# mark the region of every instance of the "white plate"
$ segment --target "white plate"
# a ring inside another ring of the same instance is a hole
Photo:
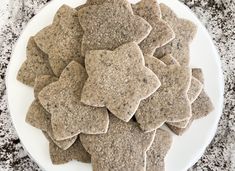
[[[182,171],[187,169],[193,165],[202,155],[204,151],[212,139],[216,131],[217,125],[222,112],[223,102],[223,79],[220,60],[216,50],[208,33],[204,27],[192,12],[183,4],[175,0],[160,0],[158,1],[163,2],[172,8],[177,13],[179,17],[186,18],[192,21],[198,25],[198,32],[194,41],[191,46],[191,66],[202,68],[205,76],[205,86],[206,90],[213,102],[215,109],[210,115],[203,119],[195,121],[191,128],[181,137],[174,136],[174,140],[173,145],[166,158],[166,171]],[[88,171],[92,170],[91,165],[73,161],[66,164],[57,166],[52,164],[50,160],[47,140],[45,139],[40,130],[36,129],[25,123],[25,119],[26,113],[33,99],[33,90],[17,81],[16,78],[17,72],[25,59],[27,40],[28,42],[29,37],[35,35],[40,30],[51,23],[54,15],[57,10],[61,5],[66,4],[75,7],[84,3],[85,3],[85,0],[54,0],[45,7],[30,21],[18,40],[12,55],[8,70],[6,83],[7,85],[7,92],[10,112],[12,117],[12,120],[19,137],[25,148],[36,162],[44,169],[47,171],[62,171],[66,170],[73,171],[79,170]],[[138,1],[132,0],[133,3]]]

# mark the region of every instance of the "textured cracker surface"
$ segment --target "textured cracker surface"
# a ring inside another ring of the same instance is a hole
[[[159,79],[157,77],[153,72],[144,65],[144,58],[140,49],[138,45],[132,42],[121,46],[113,51],[102,50],[96,51],[90,51],[86,56],[86,67],[89,77],[84,86],[82,93],[81,101],[86,104],[98,107],[102,107],[106,106],[113,114],[124,121],[129,121],[134,114],[138,107],[141,100],[146,98],[150,96],[154,92],[155,92],[160,85]]]
[[[168,132],[164,130],[160,129],[157,129],[156,131],[155,138],[150,148],[147,152],[147,160],[146,171],[164,171],[165,169],[164,159],[172,144],[173,138],[172,140],[172,135]]]
[[[196,25],[190,21],[185,19],[181,19],[177,17],[175,13],[167,6],[164,4],[160,4],[160,6],[162,14],[162,19],[168,23],[171,27],[175,33],[175,38],[173,41],[162,47],[157,49],[153,55],[159,58],[160,58],[167,54],[172,54],[181,65],[186,66],[188,65],[190,60],[189,53],[189,45],[190,43],[193,39],[196,33],[197,29]]]
[[[53,141],[50,141],[49,146],[49,150],[51,159],[53,164],[59,165],[60,164],[64,164],[72,160],[75,160],[80,161],[86,163],[90,163],[91,159],[90,154],[86,151],[81,143],[80,138],[78,137],[72,146],[66,150],[63,150],[59,148],[58,147]]]
[[[86,4],[91,5],[102,5],[102,4],[107,2],[112,3],[117,1],[115,0],[87,0],[86,3]],[[122,1],[123,0],[121,0],[121,1]]]
[[[60,76],[61,73],[66,66],[73,60],[74,60],[82,64],[84,63],[84,57],[81,56],[81,43],[82,39],[83,31],[79,23],[77,15],[77,10],[74,9],[66,5],[61,6],[56,15],[53,23],[49,26],[43,29],[35,35],[35,40],[37,44],[43,51],[49,55],[49,61],[53,71],[56,76]]]
[[[178,125],[173,126],[169,125],[168,126],[174,133],[178,135],[182,135],[183,133],[189,129],[192,123],[195,119],[199,119],[208,115],[214,108],[212,103],[210,99],[206,93],[204,89],[203,89],[198,97],[192,104],[192,116],[186,128],[182,128],[176,127]],[[203,73],[201,69],[193,69],[192,71],[192,75],[202,83],[204,83]]]
[[[157,1],[155,0],[141,0],[139,3],[132,5],[133,10],[135,14],[145,19],[152,27],[152,29],[149,35],[140,43],[140,47],[143,52],[144,55],[153,55],[156,49],[163,46],[168,43],[175,38],[175,34],[172,29],[166,22],[161,19],[161,14],[159,5]]]
[[[33,37],[31,37],[28,42],[27,46],[26,55],[27,57],[25,61],[18,72],[17,79],[23,83],[29,86],[33,87],[35,82],[35,78],[40,75],[43,75],[48,74],[53,75],[53,73],[49,64],[48,57],[47,55],[38,48],[35,42]]]
[[[87,0],[86,3],[80,6],[76,7],[76,11],[77,9],[78,11],[83,8],[91,5],[102,5],[104,3],[126,3],[126,4],[130,11],[132,11],[132,8],[130,3],[128,3],[128,0]]]
[[[26,122],[35,127],[44,131],[47,131],[48,127],[50,124],[50,114],[46,112],[44,108],[42,107],[38,101],[39,100],[34,100],[29,108],[29,109],[26,116]]]
[[[189,90],[188,91],[188,97],[191,103],[193,103],[197,98],[202,90],[203,86],[201,82],[199,80],[192,76]],[[163,61],[166,65],[179,65],[178,61],[171,55],[166,55],[159,60]]]
[[[179,62],[170,54],[168,54],[164,56],[159,59],[167,65],[176,65],[180,66]]]
[[[48,75],[40,75],[42,76],[38,76],[35,80],[34,90],[34,94],[35,98],[37,98],[40,91],[45,87],[53,82],[57,81],[59,79],[54,76]]]
[[[121,1],[121,3],[104,3],[101,5],[94,5],[83,8],[79,10],[78,14],[80,23],[84,31],[82,42],[82,54],[85,55],[87,51],[94,50],[113,50],[123,44],[134,41],[138,43],[142,41],[151,31],[151,27],[147,21],[142,18],[138,16],[133,15],[133,11],[130,8],[130,4],[126,1]]]
[[[51,116],[41,105],[38,101],[39,100],[35,100],[31,105],[28,112],[26,116],[26,122],[35,127],[42,130],[43,131],[45,131],[55,144],[60,148],[65,150],[66,149],[70,147],[75,141],[77,137],[76,136],[65,140],[57,141],[54,136],[53,133],[51,125]]]
[[[51,115],[51,122],[54,135],[57,140],[62,140],[70,138],[75,136],[81,133],[81,132],[90,134],[105,133],[108,127],[108,111],[104,108],[96,108],[82,104],[80,101],[81,92],[84,84],[87,78],[87,74],[84,67],[73,60],[64,70],[61,75],[58,81],[51,84],[46,87],[40,92],[38,97],[42,105]]]
[[[51,122],[51,116],[42,106],[39,102],[37,98],[38,97],[38,93],[45,87],[51,83],[56,81],[58,79],[54,77],[47,75],[41,75],[43,76],[38,76],[35,81],[34,91],[34,95],[36,99],[36,100],[33,101],[30,107],[26,116],[26,122],[39,129],[46,132],[50,138],[56,145],[62,149],[66,149],[70,147],[75,141],[77,137],[76,136],[69,139],[64,140],[60,141],[57,141],[54,136],[52,129]]]
[[[122,121],[111,114],[110,117],[110,125],[107,133],[98,135],[89,135],[81,134],[80,137],[82,143],[85,148],[91,155],[92,166],[94,171],[111,171],[109,170],[120,171],[124,170],[133,171],[145,171],[146,161],[146,152],[149,148],[153,141],[155,133],[155,131],[150,132],[146,133],[142,131],[139,127],[137,123],[131,120],[131,121],[127,123]]]
[[[191,103],[192,103],[197,99],[203,88],[203,87],[202,83],[198,80],[196,78],[192,77],[191,82],[191,83],[188,93],[188,97]]]
[[[191,121],[191,118],[185,120],[184,121],[176,122],[167,122],[166,124],[168,127],[175,128],[175,127],[180,128],[186,128]]]
[[[189,100],[191,103],[196,100],[196,99],[199,95],[202,90],[203,86],[201,82],[194,77],[192,75],[190,86],[188,92],[187,92]],[[166,55],[163,57],[159,59],[165,63],[165,64],[170,65],[179,65],[178,61],[171,55]],[[177,122],[167,122],[168,125],[171,125],[180,128],[185,128],[188,124],[190,119],[186,119],[185,121]]]
[[[187,67],[172,65],[167,66],[162,62],[156,58],[149,56],[145,56],[146,67],[148,67],[159,77],[161,84],[160,88],[152,95],[146,99],[141,102],[139,107],[135,115],[138,122],[143,130],[149,131],[158,128],[166,122],[173,122],[185,120],[191,116],[191,105],[188,99],[187,94],[190,84],[191,74],[191,70]]]

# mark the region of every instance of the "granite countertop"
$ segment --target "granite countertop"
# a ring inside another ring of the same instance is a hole
[[[198,171],[204,170],[223,171],[227,170],[231,171],[235,171],[235,0],[180,0],[192,9],[209,31],[220,54],[225,78],[225,98],[223,114],[218,127],[217,133],[215,137],[200,160],[189,170]],[[7,108],[5,78],[5,72],[11,56],[12,48],[22,30],[30,19],[49,1],[45,0],[1,0],[0,11],[0,95],[0,171],[24,171],[22,170],[33,171],[40,170],[37,165],[29,158],[27,153],[23,148],[12,125],[9,112]]]

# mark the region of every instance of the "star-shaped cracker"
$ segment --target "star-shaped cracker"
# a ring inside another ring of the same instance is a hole
[[[81,56],[81,43],[82,39],[83,31],[79,23],[77,14],[77,10],[74,9],[64,4],[57,12],[57,13],[52,24],[45,28],[35,35],[35,40],[37,44],[45,53],[49,55],[49,61],[52,68],[56,76],[60,76],[61,73],[66,66],[73,60],[75,60],[82,64],[84,63],[84,57]]]
[[[57,165],[64,164],[70,161],[75,160],[80,161],[86,163],[90,163],[91,159],[91,157],[90,155],[85,149],[81,143],[80,138],[78,137],[72,146],[66,150],[63,150],[59,148],[58,147],[50,138],[45,132],[45,135],[49,142],[49,147],[50,157],[53,164]]]
[[[192,76],[191,80],[190,87],[187,93],[189,100],[191,103],[191,104],[196,100],[200,93],[201,93],[202,89],[203,86],[201,82],[194,77]],[[180,66],[179,64],[172,55],[167,55],[163,57],[160,60],[164,62],[165,64],[170,65],[176,65]],[[187,119],[187,120],[179,122],[167,122],[168,125],[177,126],[175,127],[185,128],[187,126],[190,119]]]
[[[110,125],[107,133],[98,135],[89,135],[81,134],[80,137],[82,143],[84,147],[91,155],[91,159],[93,170],[100,171],[118,170],[139,171],[145,171],[146,163],[146,152],[152,144],[154,137],[156,131],[147,132],[149,133],[144,132],[139,128],[137,123],[131,120],[130,122],[124,122],[114,116],[110,115]]]
[[[156,131],[155,138],[150,148],[147,152],[147,160],[146,171],[164,171],[165,169],[164,159],[172,144],[173,138],[172,140],[172,135],[168,132],[164,130],[160,129],[157,129]]]
[[[169,125],[168,123],[168,126],[174,133],[178,135],[182,135],[185,131],[189,129],[191,125],[194,120],[199,119],[208,115],[214,109],[213,104],[209,97],[205,91],[204,89],[203,89],[198,97],[192,104],[192,116],[188,122],[187,126],[186,128],[182,128],[175,126]],[[201,69],[193,69],[192,71],[192,75],[202,83],[204,83],[203,73]]]
[[[159,78],[161,83],[161,87],[154,93],[149,97],[141,102],[135,116],[142,129],[146,131],[150,131],[158,128],[166,122],[172,122],[181,121],[191,117],[191,105],[187,95],[187,92],[190,86],[191,72],[190,68],[173,65],[168,66],[156,58],[151,56],[145,56],[146,66],[152,70]]]
[[[197,98],[201,92],[203,87],[202,83],[199,80],[192,76],[191,80],[190,87],[187,94],[188,94],[188,97],[191,103],[193,103]],[[167,65],[176,65],[180,66],[180,65],[172,55],[166,55],[160,59],[163,62]]]
[[[190,87],[187,94],[188,94],[188,97],[191,103],[192,104],[198,97],[202,90],[203,86],[201,82],[199,80],[192,76],[191,81]],[[186,128],[190,121],[190,118],[183,121],[177,122],[169,122],[165,123],[172,129],[175,130],[178,128]],[[165,63],[165,64],[170,65],[176,65],[180,66],[180,64],[175,59],[172,55],[166,55],[163,57],[159,59]]]
[[[180,64],[181,65],[186,66],[188,65],[190,60],[189,53],[189,45],[190,43],[193,39],[195,35],[197,30],[197,26],[189,20],[178,18],[174,12],[167,6],[164,4],[160,4],[160,6],[162,14],[162,19],[166,21],[171,27],[175,33],[175,39],[171,42],[164,46],[157,49],[154,55],[156,57],[161,58],[161,57],[166,55],[167,54],[172,54]]]
[[[88,105],[99,107],[103,107],[105,106],[116,116],[120,119],[127,122],[131,119],[138,107],[141,100],[146,98],[150,96],[154,92],[155,92],[160,85],[160,83],[156,75],[149,69],[145,67],[144,60],[142,53],[139,47],[136,43],[132,42],[121,46],[113,51],[103,50],[90,51],[86,56],[86,69],[89,77],[84,86],[81,99],[82,102]]]
[[[68,149],[75,141],[77,138],[77,136],[65,140],[59,141],[56,140],[53,133],[51,123],[51,115],[42,107],[37,98],[38,96],[38,94],[44,87],[57,80],[58,79],[54,77],[49,75],[44,75],[42,76],[38,76],[35,81],[34,91],[35,99],[32,103],[27,113],[26,118],[26,122],[35,127],[47,133],[51,140],[60,148],[64,150]]]
[[[140,17],[133,14],[128,1],[122,1],[124,0],[113,3],[104,3],[101,5],[93,5],[83,8],[78,11],[79,20],[84,32],[82,43],[82,54],[85,55],[87,51],[94,50],[113,50],[123,44],[130,42],[135,42],[139,43],[151,32],[151,27],[147,21]]]
[[[92,134],[97,134],[106,132],[108,128],[108,122],[109,122],[107,109],[103,108],[97,108],[85,105],[80,102],[81,93],[84,83],[87,78],[87,74],[84,67],[73,60],[64,70],[61,75],[58,81],[50,84],[46,87],[39,93],[38,98],[43,107],[51,114],[51,122],[54,135],[57,140],[62,140],[70,138],[75,136],[81,133]]]
[[[26,60],[22,65],[18,73],[17,78],[18,80],[27,85],[33,87],[35,82],[35,78],[40,75],[44,75],[46,74],[53,75],[48,59],[48,56],[38,48],[35,42],[33,37],[31,37],[28,42],[26,53],[27,58],[26,59]]]
[[[153,55],[156,49],[168,43],[175,38],[175,34],[171,28],[165,21],[161,19],[161,13],[159,5],[157,1],[155,0],[141,0],[139,3],[132,5],[133,10],[135,14],[145,19],[152,27],[152,29],[149,35],[140,43],[140,47],[143,52],[144,55]]]

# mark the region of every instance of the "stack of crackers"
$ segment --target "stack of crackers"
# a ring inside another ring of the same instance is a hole
[[[85,4],[74,9],[64,4],[57,12],[52,24],[40,31],[29,40],[27,48],[27,58],[19,70],[17,79],[23,83],[34,88],[35,99],[30,107],[26,117],[26,122],[37,128],[41,129],[49,141],[50,156],[53,164],[62,164],[74,160],[88,163],[91,162],[94,171],[153,171],[164,170],[164,159],[172,143],[172,132],[180,136],[189,128],[193,121],[207,115],[213,110],[213,106],[203,87],[204,82],[202,69],[189,67],[190,51],[189,45],[195,36],[197,30],[195,24],[190,21],[179,18],[166,4],[158,4],[156,0],[142,0],[136,4],[131,4],[126,0],[88,0]],[[163,129],[163,125],[167,125],[170,129]]]

